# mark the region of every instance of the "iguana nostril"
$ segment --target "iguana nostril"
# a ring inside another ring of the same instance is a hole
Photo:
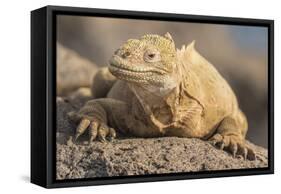
[[[131,54],[131,53],[127,51],[121,55],[122,58],[126,58],[130,56]]]
[[[117,56],[120,51],[120,49],[118,49],[114,52],[115,56],[116,54]]]

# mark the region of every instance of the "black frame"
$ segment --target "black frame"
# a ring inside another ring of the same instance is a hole
[[[31,182],[38,185],[48,188],[110,184],[160,181],[202,178],[222,177],[246,175],[274,174],[274,75],[274,20],[251,19],[222,17],[175,14],[129,11],[81,8],[54,6],[47,6],[31,12]],[[268,106],[269,127],[268,144],[268,148],[269,160],[267,168],[248,169],[195,172],[149,175],[118,177],[113,177],[61,180],[56,180],[55,175],[56,166],[55,162],[56,154],[56,92],[56,15],[67,15],[108,17],[167,21],[188,22],[237,25],[258,26],[263,26],[268,28]]]

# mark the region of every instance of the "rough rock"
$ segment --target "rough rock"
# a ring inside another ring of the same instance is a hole
[[[56,131],[59,133],[70,134],[74,134],[75,124],[69,121],[68,113],[72,111],[76,111],[83,106],[86,101],[90,100],[91,97],[89,95],[87,90],[91,91],[90,90],[90,88],[86,89],[87,88],[81,88],[77,90],[76,90],[66,97],[57,97],[56,100],[57,107],[56,111],[57,121],[57,126]]]
[[[213,147],[209,142],[193,138],[179,138],[175,137],[155,138],[140,138],[124,137],[120,136],[112,142],[103,143],[96,141],[88,145],[86,135],[82,136],[78,142],[72,142],[75,126],[68,121],[67,112],[77,109],[87,100],[87,97],[71,98],[62,98],[58,97],[57,102],[57,173],[56,175],[57,179],[66,179],[98,177],[136,175],[183,172],[231,169],[256,168],[267,167],[268,163],[267,150],[261,147],[248,143],[257,153],[257,160],[253,161],[245,160],[242,158],[235,158],[226,152]]]
[[[57,46],[57,94],[60,95],[65,95],[72,91],[73,91],[81,87],[89,87],[92,81],[93,75],[96,73],[97,69],[97,65],[92,62],[84,58],[78,54],[74,51],[67,48],[58,43]]]

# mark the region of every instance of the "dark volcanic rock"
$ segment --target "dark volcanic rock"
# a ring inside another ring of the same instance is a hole
[[[267,167],[268,163],[267,150],[249,143],[249,146],[255,150],[257,154],[257,160],[253,161],[245,160],[241,158],[234,158],[226,152],[215,148],[206,141],[192,138],[178,138],[174,137],[156,138],[125,138],[119,137],[112,142],[102,143],[97,141],[87,144],[87,135],[82,136],[79,141],[74,143],[71,138],[74,133],[75,126],[68,121],[67,112],[78,109],[88,98],[79,98],[79,100],[72,98],[57,98],[57,179],[66,179],[96,177],[117,176],[136,175],[166,173],[215,170],[253,168]]]

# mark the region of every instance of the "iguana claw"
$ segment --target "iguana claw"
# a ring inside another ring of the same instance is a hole
[[[256,159],[256,155],[254,151],[248,146],[246,144],[243,139],[238,136],[234,135],[223,135],[216,133],[210,140],[213,145],[223,150],[224,149],[229,151],[233,156],[234,157],[242,156],[245,159],[254,160]]]
[[[75,138],[75,142],[88,128],[89,132],[89,143],[93,141],[98,138],[101,142],[105,142],[107,141],[106,138],[109,138],[109,140],[113,140],[116,136],[116,133],[114,129],[107,126],[106,124],[95,121],[97,120],[91,121],[87,119],[82,119],[78,126],[76,130]]]

